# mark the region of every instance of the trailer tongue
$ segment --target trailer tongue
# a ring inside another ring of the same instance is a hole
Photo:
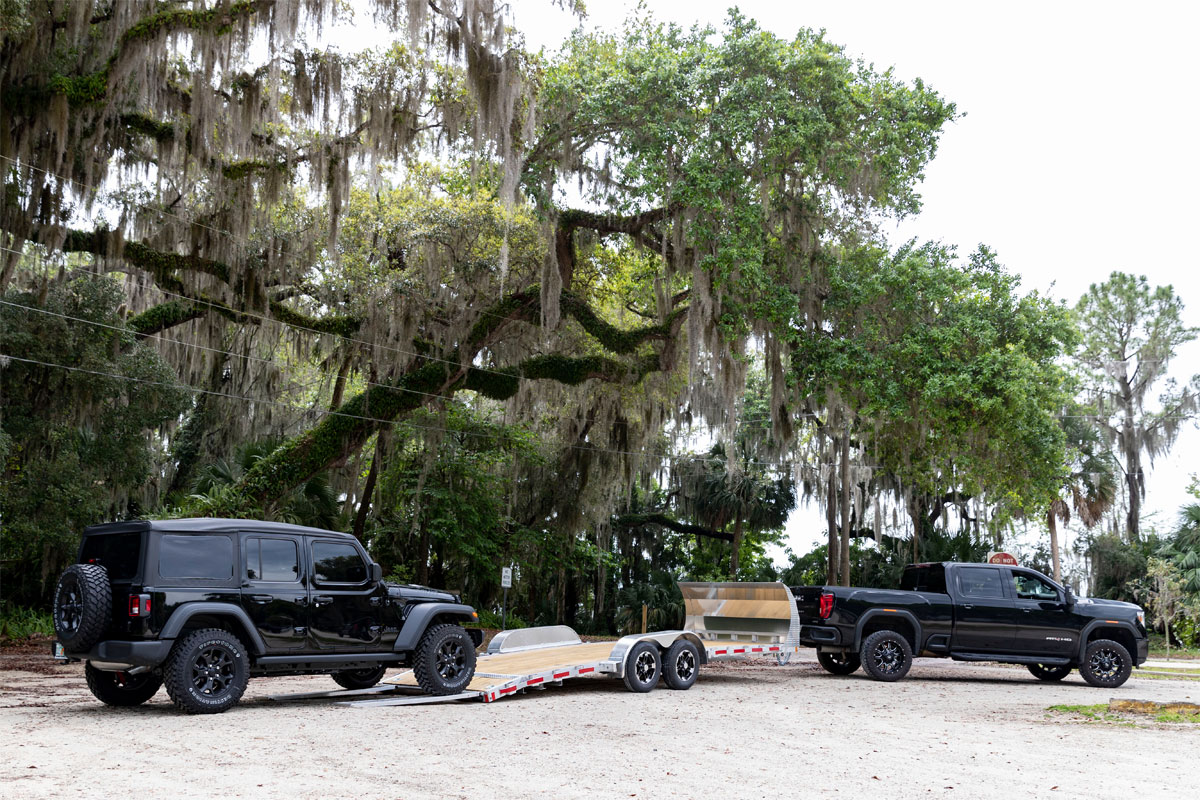
[[[599,675],[622,678],[631,691],[645,692],[654,689],[661,677],[670,688],[687,689],[695,682],[701,665],[711,661],[760,654],[789,654],[797,649],[798,617],[790,591],[782,583],[679,583],[685,606],[685,630],[633,634],[614,641],[586,643],[568,626],[552,626],[505,631],[492,638],[486,655],[478,657],[475,675],[460,698],[472,693],[488,703],[527,689],[559,684],[566,679]],[[416,688],[417,682],[410,670],[383,681],[391,686]],[[372,699],[361,704],[389,704],[387,699]]]

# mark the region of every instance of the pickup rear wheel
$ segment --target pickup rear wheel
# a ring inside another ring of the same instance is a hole
[[[685,639],[679,639],[669,648],[664,659],[663,668],[663,679],[668,688],[675,690],[685,690],[690,688],[698,678],[700,662],[699,652],[695,644]]]
[[[889,630],[882,630],[871,634],[864,640],[860,653],[861,664],[865,672],[874,679],[887,682],[899,680],[907,674],[912,665],[912,651],[907,639],[899,633]]]
[[[1061,680],[1071,673],[1072,668],[1069,666],[1051,666],[1039,664],[1032,664],[1027,666],[1031,674],[1040,680],[1051,682]]]
[[[818,652],[817,657],[820,664],[826,671],[835,675],[849,675],[858,670],[862,664],[861,655],[847,651],[845,652]]]
[[[1115,688],[1124,684],[1131,674],[1132,666],[1132,659],[1127,649],[1119,643],[1112,640],[1101,639],[1091,642],[1087,647],[1083,661],[1079,668],[1080,673],[1087,683],[1093,686],[1104,688]]]
[[[475,647],[466,630],[456,624],[441,624],[430,627],[421,639],[417,647],[413,664],[413,671],[419,686],[428,694],[442,696],[461,693],[473,678],[476,665]]]
[[[339,685],[350,690],[359,690],[371,688],[379,683],[386,671],[386,665],[377,667],[335,672],[331,674],[332,679]]]
[[[641,641],[633,646],[626,657],[624,683],[630,691],[641,693],[649,692],[656,687],[661,673],[661,659],[659,649],[655,643],[647,641]]]

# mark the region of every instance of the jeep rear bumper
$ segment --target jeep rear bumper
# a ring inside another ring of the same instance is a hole
[[[166,659],[174,642],[173,638],[168,640],[138,641],[107,640],[99,642],[90,650],[85,653],[67,651],[68,658],[89,661],[103,669],[107,668],[114,669],[120,666],[143,666],[152,667],[161,665]]]

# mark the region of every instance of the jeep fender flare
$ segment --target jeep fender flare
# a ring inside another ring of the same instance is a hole
[[[238,633],[245,636],[246,644],[254,655],[263,655],[266,651],[265,645],[255,626],[243,608],[227,603],[198,601],[181,604],[170,616],[160,635],[160,639],[176,639],[191,618],[202,614],[217,617],[231,618],[237,621],[241,629]]]
[[[414,650],[433,619],[438,616],[453,617],[456,621],[470,623],[476,620],[473,607],[461,604],[447,603],[421,603],[414,606],[405,618],[403,626],[394,646],[394,652],[404,652]]]
[[[914,640],[912,649],[915,656],[924,649],[924,637],[922,625],[910,611],[902,609],[888,610],[874,608],[866,611],[859,619],[855,627],[854,648],[855,653],[862,647],[864,629],[869,622],[879,617],[891,619],[904,619],[911,627],[913,632]]]
[[[1121,630],[1129,633],[1136,645],[1140,637],[1135,627],[1127,621],[1119,621],[1114,624],[1101,619],[1096,619],[1089,623],[1080,631],[1076,657],[1076,664],[1082,664],[1084,659],[1091,634],[1098,628],[1103,628],[1107,630]],[[1136,661],[1138,653],[1134,651],[1129,654]]]

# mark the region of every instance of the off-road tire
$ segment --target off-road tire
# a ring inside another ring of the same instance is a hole
[[[332,673],[331,677],[338,685],[350,690],[359,690],[371,688],[378,684],[387,670],[386,666],[353,670],[345,670]]]
[[[456,624],[440,624],[429,628],[418,643],[413,664],[413,671],[419,686],[426,694],[441,696],[457,694],[464,691],[474,676],[476,661],[475,646],[465,629]]]
[[[879,681],[892,682],[903,678],[911,668],[913,658],[911,647],[905,637],[895,631],[883,630],[870,634],[862,644],[859,656],[863,670],[871,677]]]
[[[663,659],[662,672],[662,678],[667,687],[674,690],[687,690],[695,683],[698,677],[700,668],[700,657],[698,649],[694,643],[685,639],[680,639],[670,646]]]
[[[662,661],[659,648],[654,642],[642,641],[634,645],[629,652],[626,658],[624,680],[626,687],[631,691],[639,693],[649,692],[655,688],[662,672]]]
[[[1079,667],[1079,672],[1086,682],[1093,686],[1103,688],[1115,688],[1124,684],[1130,676],[1133,665],[1133,660],[1128,650],[1118,642],[1106,639],[1098,639],[1088,644],[1083,661]]]
[[[818,652],[817,657],[821,667],[831,674],[842,676],[849,675],[858,670],[863,665],[859,654],[847,651],[848,652]]]
[[[176,642],[164,666],[164,684],[168,694],[176,706],[187,713],[198,714],[223,712],[238,702],[246,689],[249,677],[249,660],[244,645],[235,635],[220,629],[204,629],[191,632]]]
[[[111,588],[106,570],[103,566],[95,564],[73,564],[66,569],[58,580],[54,594],[53,619],[56,636],[68,652],[85,652],[100,640],[110,623],[112,608]]]
[[[1029,672],[1035,677],[1042,681],[1053,682],[1060,681],[1072,672],[1072,667],[1068,666],[1059,666],[1055,665],[1051,666],[1039,664],[1030,664],[1028,667]]]
[[[85,665],[85,677],[88,688],[97,699],[110,706],[121,707],[137,706],[144,703],[155,695],[161,687],[163,682],[162,677],[149,671],[135,674],[124,672],[112,672],[99,670],[88,661]]]

